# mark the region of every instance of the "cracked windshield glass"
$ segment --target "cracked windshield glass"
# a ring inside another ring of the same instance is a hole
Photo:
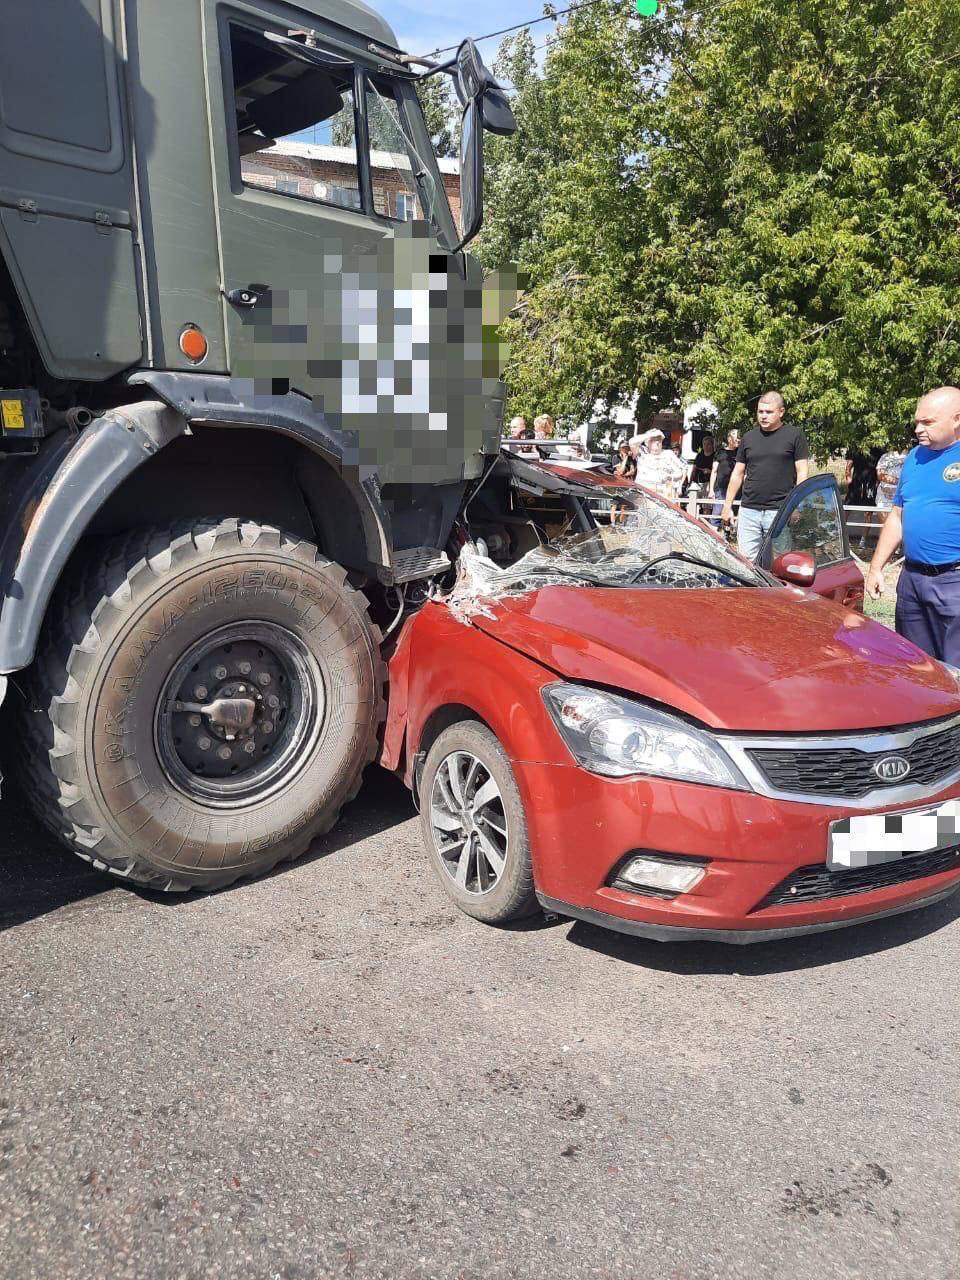
[[[479,601],[496,601],[552,585],[645,589],[654,588],[693,589],[759,587],[770,585],[765,574],[740,559],[700,523],[691,521],[675,509],[652,498],[631,494],[629,503],[593,498],[598,527],[587,532],[577,527],[577,515],[559,506],[553,514],[543,510],[544,497],[521,498],[520,510],[528,512],[529,521],[520,516],[510,544],[532,542],[531,548],[511,561],[500,551],[506,544],[497,530],[466,544],[460,552],[457,578],[448,601],[455,612],[467,615],[483,608]]]
[[[434,175],[434,157],[422,155],[403,123],[398,102],[391,88],[368,82],[367,113],[371,152],[371,176],[375,209],[382,215],[404,221],[422,216],[436,228],[440,229],[439,205],[445,196]]]

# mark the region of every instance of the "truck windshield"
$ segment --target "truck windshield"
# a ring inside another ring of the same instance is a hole
[[[418,143],[404,119],[404,107],[411,108],[398,99],[393,88],[388,83],[369,80],[367,96],[367,118],[371,152],[370,159],[375,209],[380,213],[403,220],[419,217],[427,221],[439,232],[444,230],[446,195],[438,169],[437,159],[424,143]]]

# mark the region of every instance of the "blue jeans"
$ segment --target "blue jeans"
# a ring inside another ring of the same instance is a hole
[[[960,571],[953,571],[934,577],[923,575],[904,568],[898,581],[896,611],[896,631],[932,657],[960,667]]]
[[[771,527],[777,515],[777,510],[760,510],[741,506],[737,526],[737,543],[739,552],[751,561],[757,561],[764,538]]]

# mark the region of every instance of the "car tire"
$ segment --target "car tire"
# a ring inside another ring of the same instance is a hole
[[[540,910],[534,891],[534,878],[522,800],[506,753],[496,736],[485,726],[475,721],[457,723],[442,732],[429,750],[419,784],[423,836],[428,855],[446,893],[462,911],[476,919],[491,924],[503,924],[533,915]],[[461,781],[463,804],[458,811],[454,779]],[[451,822],[462,817],[460,831],[455,830]],[[462,833],[468,833],[457,850],[456,842]]]
[[[363,768],[374,758],[384,707],[380,634],[367,615],[366,600],[312,544],[267,525],[235,518],[137,532],[79,556],[51,606],[27,689],[20,782],[40,821],[93,866],[139,884],[168,892],[217,889],[302,855],[316,836],[330,829],[343,806],[359,789]]]

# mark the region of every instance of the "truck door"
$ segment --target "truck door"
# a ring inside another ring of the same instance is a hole
[[[288,35],[294,10],[268,4],[210,13],[216,36],[208,64],[229,371],[267,393],[302,392],[333,427],[354,435],[359,463],[377,466],[383,483],[462,480],[466,429],[454,403],[467,333],[457,325],[455,294],[466,292],[462,257],[450,253],[457,237],[442,180],[410,78],[372,60],[366,38],[303,14],[318,36],[305,63]]]
[[[863,575],[852,555],[839,490],[835,478],[828,473],[810,477],[795,488],[783,503],[762,547],[758,563],[768,570],[774,558],[786,551],[806,551],[813,555],[818,570],[812,590],[847,607],[862,610],[864,597]]]

